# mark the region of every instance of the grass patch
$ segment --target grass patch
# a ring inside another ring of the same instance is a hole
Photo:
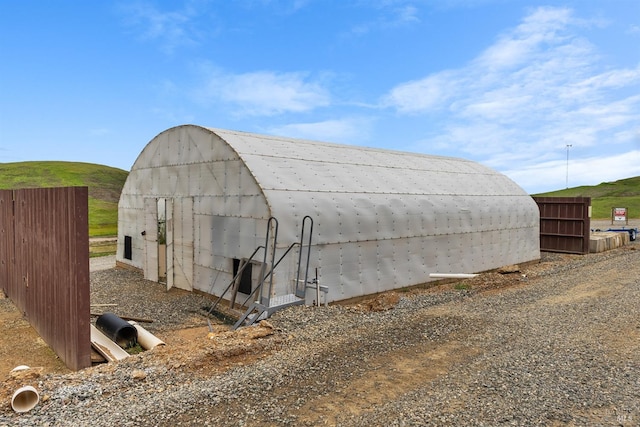
[[[128,175],[127,171],[106,166],[87,163],[56,161],[33,161],[31,162],[0,163],[0,189],[11,189],[86,186],[88,190],[88,225],[90,237],[117,236],[117,210],[120,193]]]
[[[134,346],[130,347],[124,350],[129,354],[132,355],[143,353],[145,351],[143,347],[138,343]]]
[[[464,282],[459,282],[454,285],[454,289],[457,290],[470,290],[472,286],[468,283]]]
[[[89,235],[92,237],[117,236],[117,216],[118,202],[108,201],[93,198],[89,198]]]
[[[114,255],[116,254],[117,247],[117,243],[115,239],[111,240],[105,241],[91,241],[89,245],[89,255],[91,258],[98,257]]]
[[[624,207],[628,208],[628,214],[630,218],[640,218],[640,177],[636,177],[610,182],[602,183],[595,186],[581,186],[552,192],[536,194],[535,196],[550,197],[591,197],[592,207],[592,219],[607,219],[611,218],[611,210],[615,207]]]

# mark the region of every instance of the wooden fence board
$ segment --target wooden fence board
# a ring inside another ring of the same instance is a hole
[[[0,248],[4,251],[0,255],[0,265],[6,265],[0,277],[7,281],[6,292],[17,307],[25,313],[31,325],[65,363],[71,369],[76,370],[90,366],[90,306],[88,220],[88,187],[53,188],[24,189],[9,191],[12,200],[11,219],[7,207],[1,204],[8,204],[9,197],[6,190],[0,193],[0,219],[4,232],[1,236]],[[14,249],[12,260],[10,251],[4,250],[12,245]]]
[[[540,210],[540,249],[544,251],[583,254],[589,253],[590,225],[590,214],[591,198],[587,197],[533,197]]]

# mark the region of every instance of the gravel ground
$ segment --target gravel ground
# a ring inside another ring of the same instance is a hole
[[[635,243],[626,248],[584,256],[544,254],[542,261],[512,274],[485,273],[476,279],[408,292],[387,294],[390,306],[363,303],[349,306],[297,307],[277,313],[269,319],[273,331],[232,348],[225,343],[244,332],[224,333],[197,348],[153,350],[115,364],[102,365],[71,374],[44,374],[36,380],[44,401],[27,414],[15,414],[5,407],[0,410],[0,425],[38,426],[158,426],[201,425],[222,426],[337,425],[342,426],[521,425],[640,425],[640,281],[638,274],[640,255]],[[164,292],[161,287],[125,270],[110,269],[91,273],[92,304],[110,304],[118,314],[155,319],[147,328],[159,334],[183,327],[207,325],[200,313],[204,297],[179,291]]]
[[[98,271],[107,270],[115,267],[115,255],[108,255],[110,256],[105,256],[90,258],[90,272]]]
[[[112,269],[96,270],[90,273],[92,314],[100,314],[104,312],[112,312],[122,317],[153,320],[152,323],[139,322],[148,330],[155,332],[182,327],[188,327],[206,324],[206,320],[202,315],[202,307],[209,305],[209,300],[198,294],[175,289],[167,293],[165,285],[145,280],[138,274],[125,269],[113,268]]]

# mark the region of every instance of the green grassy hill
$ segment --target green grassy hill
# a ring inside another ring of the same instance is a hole
[[[30,161],[32,162],[0,163],[0,189],[32,188],[66,186],[87,186],[89,191],[89,235],[92,237],[117,235],[117,206],[121,191],[128,175],[128,171],[96,164],[56,161]],[[640,176],[612,182],[602,183],[595,186],[583,186],[545,193],[535,194],[535,196],[564,197],[592,197],[592,219],[610,219],[612,207],[627,207],[631,218],[640,218]]]
[[[614,207],[624,207],[628,208],[628,214],[630,218],[640,218],[640,177],[634,177],[611,182],[602,183],[595,186],[582,186],[553,192],[537,194],[534,196],[559,197],[591,197],[592,201],[592,218],[597,219],[606,219],[611,218],[611,209]]]
[[[128,171],[96,164],[56,161],[28,161],[30,162],[0,163],[0,189],[38,188],[49,187],[78,186],[87,186],[89,195],[89,233],[90,237],[117,235],[117,206],[122,188],[128,175]]]

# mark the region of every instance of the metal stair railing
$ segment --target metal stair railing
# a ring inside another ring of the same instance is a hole
[[[286,256],[294,247],[298,245],[298,242],[294,242],[289,246],[285,252],[265,275],[255,288],[244,301],[241,305],[246,307],[247,302],[251,299],[258,290],[260,290],[264,283],[272,274],[275,269]],[[270,293],[269,296],[263,298],[267,301],[267,307],[270,300]],[[259,301],[262,303],[264,301]]]
[[[263,314],[271,309],[270,303],[271,303],[270,291],[266,298],[261,296],[261,300],[255,302],[251,304],[239,320],[234,325],[232,329],[235,330],[246,321],[254,310],[258,310],[253,318],[251,324],[258,320]],[[266,274],[256,287],[243,302],[241,306],[246,306],[248,302],[259,289],[262,296],[262,288],[265,282],[272,274],[274,270],[278,265],[286,256],[298,243],[294,241],[273,266]]]
[[[245,300],[243,304],[244,307],[257,291],[259,296],[259,301],[251,304],[245,312],[235,324],[232,329],[234,330],[244,323],[245,321],[257,307],[259,311],[252,320],[257,320],[269,306],[270,295],[273,282],[273,271],[275,267],[275,253],[277,245],[277,239],[279,223],[275,217],[269,217],[267,224],[267,229],[265,235],[265,248],[262,265],[260,271],[260,280],[258,284]],[[271,248],[271,266],[267,274],[265,274],[267,264],[267,260],[269,252],[272,223],[274,223],[274,231],[273,240]],[[263,286],[268,277],[271,283],[267,297],[263,297]]]
[[[305,282],[308,278],[308,273],[311,243],[312,239],[313,219],[309,216],[304,216],[302,223],[302,227],[300,241],[292,243],[277,261],[275,261],[275,252],[277,247],[278,225],[278,220],[272,216],[269,220],[265,242],[265,248],[269,247],[270,228],[271,221],[275,222],[271,260],[271,266],[268,272],[266,271],[268,250],[266,248],[260,275],[261,279],[257,286],[244,301],[243,306],[259,291],[259,300],[252,303],[243,315],[236,323],[233,327],[234,330],[243,324],[249,317],[251,324],[260,319],[263,314],[267,313],[266,318],[274,311],[285,306],[304,303],[304,292],[306,288],[306,282],[302,289],[302,297],[298,289],[299,287],[296,281],[296,288],[294,293],[295,301],[290,301],[282,305],[271,307],[271,297],[273,290],[273,274],[275,269],[280,263],[290,252],[296,246],[300,245],[300,250],[296,275],[298,282],[300,275],[301,260],[307,223],[310,223],[311,230],[308,233],[308,248],[305,273]],[[264,294],[264,286],[267,279],[269,279],[269,284],[266,296]],[[251,314],[256,311],[255,315],[250,318]]]
[[[260,276],[264,277],[256,287],[260,289],[259,298],[260,303],[268,307],[271,293],[273,286],[273,271],[275,267],[275,258],[277,245],[279,222],[275,217],[270,217],[267,223],[267,229],[265,239],[265,251]],[[275,223],[273,236],[273,240],[271,248],[271,267],[268,276],[270,279],[269,291],[266,297],[264,297],[263,286],[266,279],[265,272],[267,264],[267,260],[269,249],[269,242],[271,226],[270,226],[273,221]]]
[[[242,306],[246,306],[246,304],[252,297],[256,290],[261,289],[266,279],[270,276],[270,285],[267,297],[263,297],[261,292],[261,298],[260,302],[268,307],[273,286],[273,279],[272,274],[275,269],[280,263],[296,245],[300,246],[298,261],[298,266],[297,270],[295,295],[300,298],[305,298],[305,285],[299,291],[300,286],[298,285],[299,281],[302,255],[304,244],[305,226],[307,222],[310,222],[310,229],[308,233],[307,253],[304,284],[308,282],[308,275],[313,227],[313,219],[308,215],[303,218],[300,241],[292,243],[274,265],[272,258],[272,267],[258,284],[258,285],[245,300]],[[276,218],[272,218],[276,221],[276,226],[274,238],[274,249],[273,256],[275,256],[275,251],[278,229],[278,223]],[[261,270],[262,273],[266,267],[266,261]],[[266,247],[268,240],[268,236],[265,243]],[[266,250],[265,252],[265,261],[266,259]]]
[[[295,295],[300,298],[305,298],[306,294],[306,286],[308,282],[308,274],[310,258],[312,237],[313,233],[313,219],[308,215],[303,218],[299,245],[300,245],[298,260],[298,265],[295,286],[296,286]],[[305,226],[308,221],[310,224],[310,229],[308,233],[307,251],[305,273],[303,286],[300,286],[300,270],[302,262],[302,257],[305,232]]]
[[[237,281],[244,271],[244,270],[250,263],[259,250],[265,248],[262,246],[258,246],[247,260],[242,265],[238,270],[238,271],[224,290],[212,306],[208,309],[208,314],[211,314],[222,300],[226,294]],[[230,308],[234,308],[233,307],[235,300],[235,294],[233,298],[230,302]]]

